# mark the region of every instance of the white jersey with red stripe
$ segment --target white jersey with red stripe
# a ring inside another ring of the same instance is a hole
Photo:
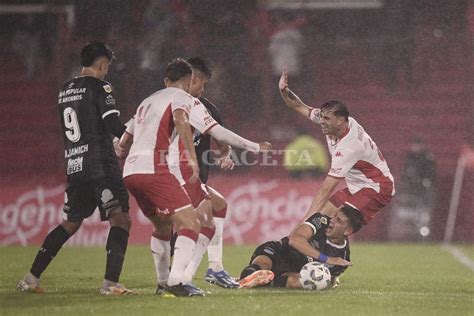
[[[375,143],[360,124],[353,118],[349,116],[348,129],[347,133],[341,139],[336,140],[326,135],[329,152],[331,156],[331,167],[328,175],[337,178],[345,178],[349,190],[352,194],[364,188],[369,188],[373,189],[378,193],[382,192],[394,195],[395,191],[393,183],[394,179],[382,154]],[[310,111],[309,119],[319,124],[320,109],[315,108]],[[385,188],[391,190],[391,192],[386,192]]]
[[[173,112],[177,110],[182,110],[189,114],[190,110],[193,105],[193,97],[180,88],[169,87],[156,92],[144,100],[137,109],[137,111],[132,121],[128,124],[126,132],[133,135],[133,142],[124,166],[124,177],[133,174],[155,174],[170,173],[168,165],[170,146],[177,135],[173,118]]]
[[[198,135],[207,133],[210,129],[218,124],[199,99],[195,98],[189,113],[189,122],[191,126],[195,137]],[[182,186],[185,182],[183,177],[183,173],[192,172],[190,167],[187,165],[188,160],[184,150],[184,145],[178,135],[170,145],[170,149],[168,162],[171,173],[177,178]]]

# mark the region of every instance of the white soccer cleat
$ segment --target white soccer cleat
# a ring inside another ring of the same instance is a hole
[[[117,284],[113,286],[103,287],[100,289],[100,293],[104,295],[112,295],[116,296],[125,295],[138,295],[139,293],[126,288],[122,285],[118,283]]]
[[[27,279],[23,279],[19,281],[16,288],[21,292],[28,292],[32,293],[41,294],[45,293],[44,289],[40,287],[39,288],[39,283],[35,285],[36,284],[30,284],[25,280]]]

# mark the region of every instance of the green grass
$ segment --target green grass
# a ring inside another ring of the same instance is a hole
[[[299,315],[474,315],[474,273],[459,263],[438,245],[361,244],[355,242],[352,246],[352,267],[348,269],[341,279],[342,283],[338,289],[321,292],[263,288],[248,290],[227,290],[205,283],[202,278],[206,266],[201,265],[195,283],[211,293],[203,298],[162,298],[153,294],[155,289],[155,278],[152,260],[147,247],[129,246],[121,280],[126,286],[140,291],[143,295],[132,297],[105,297],[98,294],[104,270],[105,252],[102,248],[88,248],[72,247],[63,249],[42,277],[42,285],[48,292],[43,295],[16,292],[15,284],[27,272],[38,248],[2,247],[0,259],[1,268],[0,279],[0,315],[55,315],[74,314],[119,315],[130,314],[134,316],[143,315]],[[225,247],[225,268],[235,276],[246,264],[254,247]],[[467,253],[473,253],[474,247],[465,245],[461,248]]]

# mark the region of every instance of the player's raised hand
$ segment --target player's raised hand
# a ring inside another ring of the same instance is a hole
[[[260,142],[259,145],[260,147],[259,152],[261,152],[270,151],[272,148],[272,146],[270,142]]]
[[[326,262],[327,263],[331,265],[346,266],[351,266],[352,264],[351,262],[339,257],[329,257]]]
[[[286,67],[285,67],[282,72],[282,74],[279,81],[279,89],[282,90],[283,90],[288,87],[288,73]]]

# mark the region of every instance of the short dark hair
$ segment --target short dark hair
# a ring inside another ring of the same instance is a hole
[[[84,67],[90,67],[94,63],[97,58],[102,57],[107,57],[110,61],[115,58],[114,53],[107,45],[101,42],[90,42],[82,49],[81,54],[81,65]]]
[[[193,69],[202,72],[209,79],[211,78],[212,74],[212,69],[211,67],[203,58],[199,57],[193,57],[186,60],[191,65]]]
[[[362,213],[358,210],[346,204],[343,205],[345,206],[342,206],[341,210],[346,217],[348,218],[349,224],[351,226],[353,233],[355,233],[360,230],[364,222],[364,219]]]
[[[328,111],[332,112],[336,116],[340,117],[344,117],[347,121],[349,116],[349,112],[346,105],[342,102],[337,100],[333,100],[326,102],[320,108],[321,112],[324,111]]]
[[[174,58],[167,66],[165,72],[165,78],[173,82],[177,81],[182,78],[188,75],[192,75],[192,68],[190,64],[185,60],[182,58]]]

